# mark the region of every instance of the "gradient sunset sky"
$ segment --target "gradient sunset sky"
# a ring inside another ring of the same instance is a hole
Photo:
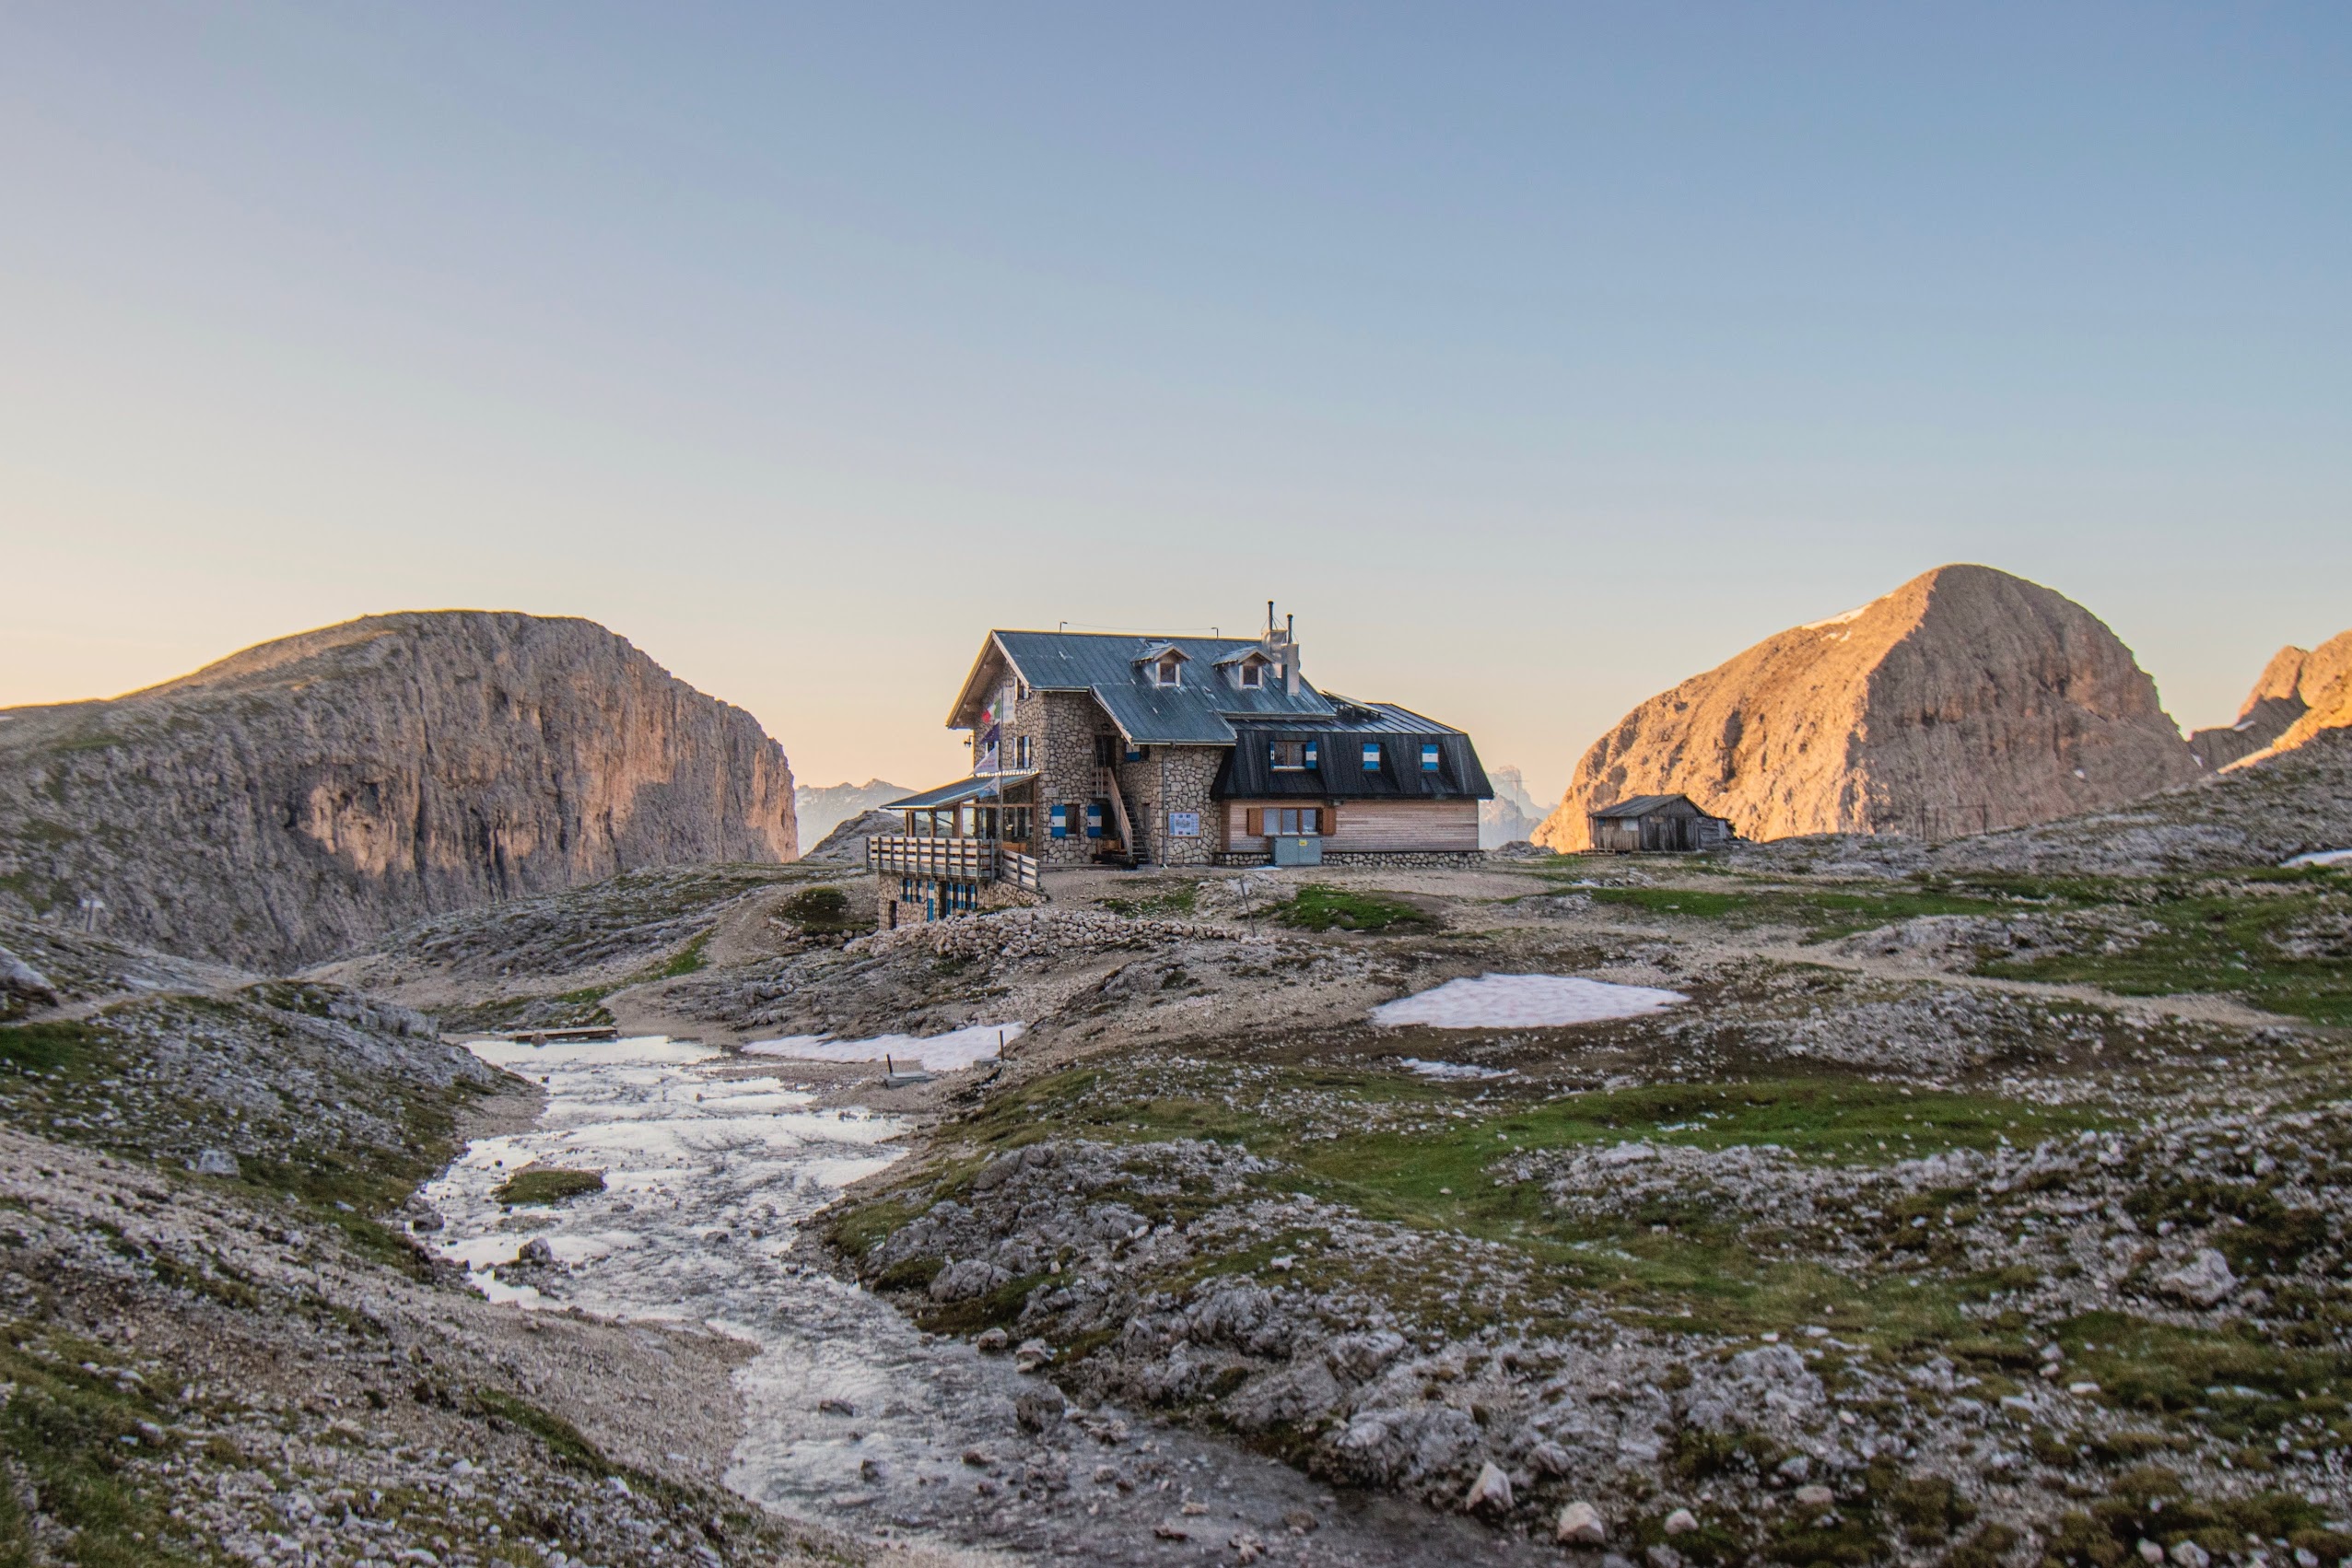
[[[2134,648],[2184,724],[2224,721],[2271,650],[2352,627],[2352,8],[2338,5],[756,6],[58,4],[0,7],[0,706],[117,694],[272,637],[380,610],[482,605],[592,617],[767,725],[806,781],[937,782],[965,762],[941,720],[988,625],[1249,631],[1271,597],[1297,614],[1311,677],[1457,722],[1553,797],[1583,748],[1631,705],[1783,626],[1840,613],[1942,561],[1980,560],[2043,581],[2093,608]]]

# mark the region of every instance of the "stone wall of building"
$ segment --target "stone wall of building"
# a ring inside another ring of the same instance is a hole
[[[1117,731],[1090,693],[1036,692],[1016,701],[1007,729],[1009,742],[1024,735],[1030,737],[1033,765],[1039,772],[1036,792],[1036,841],[1042,860],[1050,865],[1086,865],[1106,842],[1083,837],[1083,806],[1095,797],[1095,736]],[[1056,803],[1075,807],[1070,837],[1058,840],[1050,837],[1050,812]]]
[[[1174,866],[1210,864],[1222,847],[1221,816],[1210,792],[1225,757],[1225,748],[1211,746],[1150,746],[1139,760],[1123,763],[1118,771],[1119,786],[1135,818],[1150,860],[1156,863]],[[1192,813],[1198,817],[1198,834],[1180,837],[1168,831],[1173,813]]]

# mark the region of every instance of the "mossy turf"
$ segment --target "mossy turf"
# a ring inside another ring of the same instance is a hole
[[[239,1149],[237,1177],[204,1177],[272,1199],[291,1198],[310,1222],[332,1227],[365,1254],[405,1269],[415,1261],[411,1245],[376,1217],[390,1213],[452,1155],[459,1114],[487,1087],[462,1078],[438,1088],[378,1076],[358,1064],[341,1065],[322,1041],[302,1039],[280,1011],[253,999],[175,998],[120,1004],[82,1019],[0,1026],[0,1119],[49,1137],[159,1167],[175,1180],[187,1178],[186,1161],[198,1148]],[[238,1035],[255,1048],[310,1052],[335,1099],[369,1106],[381,1141],[363,1143],[273,1100],[258,1105],[216,1076],[179,1077],[158,1069],[152,1031],[178,1029]]]
[[[835,885],[818,885],[802,891],[781,904],[779,913],[810,934],[836,934],[866,930],[871,922],[854,915],[846,890]]]
[[[0,1407],[0,1450],[7,1469],[32,1490],[31,1511],[14,1487],[0,1486],[0,1565],[53,1562],[51,1544],[33,1539],[30,1514],[35,1511],[76,1531],[65,1560],[92,1568],[127,1568],[213,1561],[196,1542],[170,1540],[171,1522],[143,1489],[126,1462],[167,1450],[171,1441],[163,1425],[171,1416],[159,1398],[106,1348],[46,1326],[18,1322],[0,1328],[0,1377],[10,1392]]]
[[[1955,1091],[1911,1091],[1901,1085],[1831,1075],[1645,1086],[1550,1097],[1430,1082],[1399,1074],[1307,1068],[1236,1071],[1228,1063],[1195,1062],[1160,1073],[1149,1088],[1081,1068],[1006,1093],[967,1124],[967,1132],[991,1153],[1057,1136],[1141,1144],[1182,1137],[1240,1145],[1280,1164],[1265,1185],[1342,1203],[1369,1218],[1500,1243],[1523,1254],[1559,1284],[1593,1291],[1694,1330],[1790,1328],[1832,1312],[1843,1328],[1908,1341],[1959,1331],[1959,1305],[1997,1287],[1997,1281],[1858,1281],[1821,1267],[1767,1258],[1747,1229],[1699,1202],[1659,1201],[1625,1219],[1574,1218],[1550,1202],[1541,1183],[1497,1177],[1510,1157],[1636,1141],[1710,1150],[1765,1146],[1798,1162],[1864,1168],[1949,1150],[2029,1143],[2105,1127],[2114,1118],[2095,1106],[2048,1106]],[[912,1213],[886,1217],[854,1210],[843,1220],[867,1246]],[[1908,1247],[1908,1209],[1857,1224]],[[1959,1199],[1927,1206],[1939,1219]]]
[[[1443,922],[1419,907],[1398,898],[1311,883],[1299,888],[1291,899],[1269,911],[1270,918],[1292,928],[1317,931],[1398,932],[1436,930]]]
[[[547,1205],[605,1190],[604,1177],[598,1172],[551,1167],[529,1166],[514,1173],[495,1190],[494,1197],[503,1205]]]
[[[2092,984],[2123,996],[2229,993],[2268,1011],[2332,1024],[2352,1024],[2352,876],[2335,870],[2253,872],[2190,883],[2159,883],[2124,906],[2134,923],[2115,938],[2064,954],[1988,962],[1978,972],[2008,978]]]
[[[1125,917],[1143,919],[1189,916],[1197,910],[1197,883],[1186,882],[1169,887],[1152,890],[1135,897],[1106,897],[1096,900],[1102,907]]]

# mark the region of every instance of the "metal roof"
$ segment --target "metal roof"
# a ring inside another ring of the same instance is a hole
[[[873,808],[889,811],[934,809],[997,796],[1003,785],[1026,781],[1037,777],[1036,770],[974,776]]]
[[[1333,705],[1302,678],[1300,695],[1292,696],[1282,683],[1270,682],[1257,688],[1242,688],[1208,671],[1224,658],[1245,654],[1260,647],[1256,638],[1159,638],[1112,634],[997,630],[990,634],[991,643],[1033,690],[1092,692],[1132,744],[1231,744],[1236,722],[1286,719],[1328,720],[1335,716]],[[1135,663],[1145,652],[1174,649],[1189,659],[1181,685],[1164,688],[1153,683],[1151,671]],[[985,651],[950,720],[961,712],[988,658]]]
[[[1588,815],[1593,819],[1631,820],[1654,814],[1679,802],[1700,816],[1713,816],[1683,793],[1636,796],[1589,812]]]
[[[1233,800],[1302,798],[1334,800],[1492,798],[1494,792],[1468,734],[1389,705],[1363,704],[1345,708],[1357,718],[1323,722],[1253,723],[1244,725],[1211,789],[1213,798]],[[1272,765],[1273,743],[1314,742],[1317,759],[1314,767],[1275,769]],[[1421,768],[1422,746],[1437,746],[1439,766],[1433,773]],[[1364,766],[1364,743],[1378,743],[1378,759],[1375,766]]]

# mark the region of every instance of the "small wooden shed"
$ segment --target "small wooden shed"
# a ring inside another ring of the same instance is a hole
[[[1679,793],[1633,797],[1587,813],[1593,848],[1604,852],[1684,852],[1721,847],[1736,837],[1730,820],[1708,813],[1686,796]]]

